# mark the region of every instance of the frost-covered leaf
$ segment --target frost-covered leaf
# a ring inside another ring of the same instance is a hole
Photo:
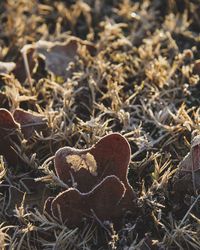
[[[23,110],[18,108],[14,111],[13,116],[16,122],[18,122],[21,126],[21,130],[25,138],[28,139],[33,136],[34,132],[36,131],[38,132],[46,130],[48,128],[45,117],[42,115],[32,112]]]
[[[191,192],[195,192],[200,189],[200,136],[196,136],[193,140],[191,144],[191,148],[190,151],[179,164],[178,167],[177,171],[173,179],[173,185],[175,193],[183,193],[181,192],[187,193],[187,191]]]
[[[127,177],[128,168],[131,153],[128,141],[121,135],[117,133],[113,133],[102,138],[93,146],[88,149],[80,150],[69,147],[62,148],[57,151],[55,157],[55,167],[58,177],[70,187],[72,187],[59,194],[54,200],[51,196],[48,198],[45,204],[44,211],[55,217],[60,218],[59,209],[61,213],[61,218],[64,222],[67,220],[71,226],[79,223],[84,216],[89,217],[93,217],[91,211],[94,211],[97,217],[101,220],[111,219],[120,220],[122,215],[127,211],[131,211],[132,214],[136,214],[136,195],[129,183]],[[114,204],[113,200],[118,201],[118,205]],[[123,185],[123,195],[121,190]]]
[[[78,50],[80,46],[85,46],[89,52],[91,52],[95,50],[95,48],[93,44],[74,37],[70,37],[66,42],[62,43],[59,42],[39,41],[36,44],[36,50],[37,52],[45,61],[46,66],[47,70],[54,74],[54,75],[63,77],[65,79],[69,76],[71,72],[70,73],[69,64],[72,62],[74,62],[78,54]]]

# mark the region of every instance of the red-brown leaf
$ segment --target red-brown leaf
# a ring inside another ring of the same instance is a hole
[[[47,129],[47,124],[45,120],[45,117],[39,114],[29,112],[22,109],[16,109],[13,114],[14,119],[21,125],[21,130],[25,138],[28,139],[32,137],[34,133],[34,131],[41,132],[39,131],[43,131]]]
[[[13,164],[17,164],[18,160],[18,157],[14,150],[12,149],[12,145],[11,140],[15,142],[18,140],[18,139],[16,135],[16,131],[20,128],[20,126],[14,119],[12,115],[8,110],[4,109],[0,109],[0,154],[4,156],[5,157],[7,162]]]
[[[125,191],[125,187],[123,183],[115,176],[108,176],[98,185],[88,193],[82,193],[76,189],[71,188],[59,194],[53,201],[51,207],[54,216],[57,218],[61,217],[63,222],[65,222],[68,226],[72,227],[80,225],[83,218],[85,217],[95,219],[95,217],[102,221],[107,220],[112,220],[119,219],[121,215],[122,217],[123,211],[120,206],[120,202],[124,195]]]

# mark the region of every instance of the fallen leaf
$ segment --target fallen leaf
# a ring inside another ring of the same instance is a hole
[[[44,116],[39,114],[28,111],[26,111],[22,109],[16,109],[13,114],[13,116],[16,122],[18,122],[21,126],[21,130],[25,138],[28,139],[32,137],[35,131],[39,132],[41,131],[45,131],[48,129],[47,122]]]
[[[17,155],[13,149],[12,148],[12,141],[17,142],[18,140],[18,138],[16,134],[18,129],[20,129],[20,125],[15,121],[12,115],[8,110],[4,109],[0,109],[0,154],[4,156],[7,162],[11,164],[17,164],[19,159]]]
[[[173,187],[174,191],[176,194],[180,193],[180,194],[188,192],[194,192],[200,189],[200,135],[194,138],[191,144],[191,148],[190,151],[184,158],[180,163],[177,168],[177,171],[173,179]]]
[[[49,71],[54,74],[54,75],[63,77],[65,79],[69,76],[71,72],[68,68],[70,62],[74,62],[76,57],[78,54],[78,50],[79,46],[86,46],[89,52],[94,52],[95,48],[93,44],[75,37],[70,37],[65,43],[55,42],[42,41],[38,41],[36,44],[36,50],[39,56],[40,56],[45,60],[46,68]]]
[[[13,69],[13,73],[18,80],[22,83],[27,79],[27,74],[24,62],[23,54],[21,53],[18,58],[16,62],[16,66],[14,70]],[[33,70],[35,68],[36,64],[35,54],[35,50],[34,46],[30,46],[25,45],[22,49],[26,55],[29,68],[29,71],[32,76]]]
[[[195,171],[200,169],[200,136],[196,136],[193,140],[191,144],[191,148],[190,151],[184,158],[180,163],[178,167],[179,170],[182,171],[186,171],[190,172]]]

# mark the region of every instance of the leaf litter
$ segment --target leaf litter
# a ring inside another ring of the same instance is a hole
[[[199,1],[132,1],[128,0],[112,1],[85,0],[77,1],[15,1],[0,1],[1,34],[0,39],[0,242],[0,249],[94,249],[200,249],[199,178],[199,150],[200,122],[199,95],[200,89],[199,72],[200,48]],[[115,141],[117,136],[123,141]]]

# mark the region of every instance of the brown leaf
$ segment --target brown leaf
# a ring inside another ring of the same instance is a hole
[[[126,190],[124,184],[115,176],[107,176],[103,181],[88,193],[82,193],[76,189],[71,188],[59,194],[52,202],[51,208],[53,213],[54,217],[59,218],[61,217],[64,223],[65,222],[68,226],[72,227],[80,225],[83,217],[85,217],[93,219],[97,218],[102,221],[119,219],[123,214],[123,210],[121,209],[120,202],[124,195]]]
[[[7,162],[13,164],[17,164],[18,160],[18,157],[14,150],[12,148],[12,143],[11,141],[17,142],[18,140],[18,138],[16,134],[17,130],[21,129],[20,128],[20,125],[15,121],[12,115],[8,110],[4,109],[0,109],[0,154],[4,156]]]
[[[131,211],[134,215],[136,212],[136,195],[129,183],[127,177],[128,167],[130,160],[131,150],[128,141],[121,135],[117,133],[113,133],[104,137],[97,142],[94,146],[88,149],[80,150],[74,149],[76,148],[66,147],[62,148],[56,152],[55,157],[55,166],[56,172],[58,176],[62,181],[66,183],[71,187],[76,187],[76,193],[74,190],[73,195],[78,196],[77,192],[83,193],[87,193],[94,189],[109,176],[114,176],[120,180],[125,187],[125,193],[121,199],[120,204],[120,209],[124,211]],[[46,205],[49,212],[49,200]],[[109,188],[106,192],[110,192]]]
[[[200,136],[196,136],[193,140],[191,144],[191,147],[190,151],[179,164],[178,167],[177,171],[173,179],[173,186],[174,192],[178,194],[184,192],[184,193],[189,192],[195,191],[200,189]]]
[[[17,129],[19,128],[19,124],[15,121],[12,115],[8,110],[4,109],[0,109],[0,128],[3,129],[9,133],[12,132],[9,130]]]
[[[191,156],[192,158],[192,171],[200,170],[200,136],[196,136],[193,141],[192,144]]]
[[[13,69],[13,73],[18,80],[22,83],[26,81],[27,75],[25,67],[24,60],[22,53],[21,53],[18,58],[16,62],[16,66],[14,70]],[[36,48],[25,45],[22,50],[26,51],[26,53],[29,69],[31,76],[33,71],[33,70],[36,65],[35,56],[35,49]]]
[[[68,67],[70,62],[74,62],[76,57],[78,54],[78,50],[79,46],[86,46],[89,52],[94,52],[95,48],[93,44],[75,37],[70,37],[67,42],[64,43],[43,41],[38,41],[36,44],[36,50],[39,55],[43,58],[44,58],[47,70],[54,74],[54,75],[63,77],[65,80],[70,74],[70,70],[68,70]]]
[[[88,149],[84,150],[78,150],[74,148],[69,147],[65,147],[58,150],[55,155],[55,169],[57,174],[59,178],[70,186],[72,186],[72,175],[74,180],[77,184],[77,188],[82,192],[88,192],[96,184],[103,180],[106,176],[113,175],[117,176],[125,185],[127,187],[129,186],[127,178],[128,165],[130,160],[130,155],[131,153],[129,144],[125,138],[121,135],[117,133],[113,133],[104,137],[97,142],[94,146]],[[97,166],[96,172],[95,174],[93,169],[92,172],[88,165],[92,166],[83,159],[86,158],[88,154],[93,157],[95,161],[95,166]],[[74,168],[74,165],[69,161],[69,157],[72,157],[81,159],[80,164],[82,163],[82,167],[80,165],[78,170]],[[83,162],[87,165],[83,168]]]
[[[200,136],[196,136],[193,140],[191,144],[191,148],[190,151],[184,158],[180,163],[178,167],[179,170],[182,171],[186,171],[190,172],[199,170],[200,168]]]
[[[26,111],[22,109],[16,109],[13,114],[14,119],[21,125],[21,130],[25,138],[28,139],[32,137],[34,133],[34,131],[36,131],[38,132],[47,130],[48,127],[46,121],[45,122],[45,117],[39,114],[35,113],[31,113],[30,111]]]

